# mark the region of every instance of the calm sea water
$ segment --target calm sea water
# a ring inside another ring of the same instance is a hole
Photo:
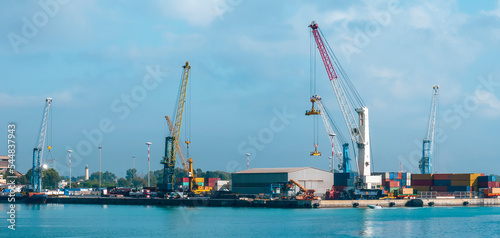
[[[229,208],[138,206],[51,204],[35,205],[17,204],[16,219],[16,230],[12,231],[7,228],[7,209],[9,204],[0,204],[0,237],[168,237],[316,237],[483,237],[500,237],[500,207],[472,207],[390,208],[377,210],[348,208],[344,209],[277,209],[255,208]]]

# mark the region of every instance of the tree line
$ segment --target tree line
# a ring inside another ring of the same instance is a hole
[[[149,175],[138,175],[136,169],[127,169],[125,178],[120,178],[110,171],[106,171],[101,174],[101,187],[144,187],[148,185],[147,180]],[[64,180],[69,183],[69,176],[60,176],[58,172],[52,168],[42,171],[42,183],[44,189],[54,189],[59,188],[59,182]],[[90,175],[88,180],[84,180],[84,176],[72,177],[71,186],[73,188],[99,188],[99,172],[95,172]],[[222,180],[231,180],[231,174],[223,171],[207,171],[205,172],[200,169],[195,170],[196,177],[220,178]],[[163,169],[154,171],[150,171],[150,186],[155,186],[163,181]],[[15,183],[19,185],[26,185],[31,183],[32,169],[29,169],[23,176],[22,174],[15,179]],[[187,172],[180,168],[175,168],[175,177],[178,178],[188,176]],[[4,178],[12,175],[7,172],[4,172]],[[69,188],[68,184],[65,188]]]

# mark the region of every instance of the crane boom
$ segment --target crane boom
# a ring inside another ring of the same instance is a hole
[[[357,187],[361,189],[375,189],[381,186],[381,176],[371,176],[371,155],[370,144],[369,125],[368,108],[364,106],[355,88],[350,83],[340,64],[329,47],[327,50],[328,43],[325,44],[317,23],[313,21],[309,26],[310,27],[333,89],[351,137],[352,141],[357,144],[358,151],[357,164],[358,170]],[[354,102],[352,96],[355,96],[359,103],[359,106],[353,110],[358,114],[358,121],[355,117],[351,106]],[[344,86],[339,77],[335,69],[334,62],[337,67],[346,84]],[[332,52],[334,63],[328,52]],[[347,92],[345,89],[351,89]]]
[[[338,150],[340,149],[340,145],[336,136],[336,134],[334,131],[327,114],[326,109],[323,104],[321,100],[321,96],[316,95],[314,96],[313,96],[318,105],[318,108],[324,125],[329,138],[332,145],[332,157],[337,158],[342,162],[342,151]]]
[[[190,67],[187,61],[183,67],[183,74],[182,79],[180,85],[179,96],[177,100],[177,105],[176,109],[175,122],[173,128],[169,124],[170,136],[166,137],[165,148],[165,155],[162,160],[160,164],[164,164],[164,172],[163,183],[158,185],[158,189],[164,191],[170,192],[174,191],[174,184],[175,168],[177,153],[181,153],[183,152],[177,148],[181,148],[180,147],[178,142],[180,133],[182,119],[183,115],[183,111],[185,102],[186,91],[189,74]],[[186,171],[186,161],[181,159],[184,168]],[[169,122],[168,117],[166,122]]]
[[[46,136],[48,120],[48,117],[52,100],[52,98],[46,98],[45,104],[43,112],[38,142],[35,146],[37,146],[33,150],[33,166],[32,170],[31,183],[33,187],[34,192],[41,192],[42,188],[42,164],[43,154]]]
[[[432,164],[431,157],[433,149],[434,139],[436,120],[437,111],[438,93],[439,86],[435,85],[433,88],[433,95],[432,97],[430,113],[428,127],[426,136],[423,140],[422,157],[419,165],[422,174],[430,174],[432,171]]]

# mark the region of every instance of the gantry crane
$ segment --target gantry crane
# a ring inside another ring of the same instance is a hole
[[[313,97],[315,102],[317,102],[319,111],[317,110],[321,116],[328,136],[332,145],[332,159],[337,158],[340,162],[338,166],[339,170],[345,173],[350,173],[350,159],[348,153],[348,144],[338,128],[337,127],[329,113],[324,105],[320,96],[314,95]],[[339,139],[342,144],[342,150],[340,150],[340,146]],[[333,127],[337,128],[334,131]],[[338,135],[334,132],[337,131]],[[333,166],[333,160],[332,163]]]
[[[313,21],[309,26],[310,27],[320,54],[328,75],[331,84],[350,134],[352,141],[357,144],[358,153],[357,162],[358,176],[356,179],[357,194],[366,193],[374,197],[381,193],[380,187],[381,185],[381,176],[371,176],[371,157],[370,144],[369,123],[368,110],[346,73],[344,71],[332,50],[330,48],[327,42],[323,40],[322,34],[317,23]],[[355,103],[354,111],[358,114],[358,121],[355,117],[352,108]],[[341,74],[337,74],[336,69]],[[332,63],[332,57],[334,61]]]
[[[48,121],[48,117],[52,100],[52,98],[46,98],[45,104],[43,112],[42,119],[39,136],[38,138],[38,142],[33,150],[33,163],[31,180],[31,184],[34,192],[41,192],[43,188],[42,185],[42,175],[43,169],[42,165],[43,153],[44,149],[47,130]]]
[[[179,96],[177,99],[177,103],[174,127],[171,133],[171,135],[166,137],[165,150],[165,155],[160,163],[164,165],[164,172],[163,183],[158,185],[158,189],[164,192],[170,192],[174,191],[175,167],[176,159],[178,152],[176,144],[176,140],[179,140],[182,119],[186,93],[187,84],[189,76],[190,67],[187,61],[183,67],[183,75],[180,83]],[[185,166],[185,161],[182,165]]]
[[[422,156],[419,165],[422,174],[430,174],[432,171],[432,162],[431,157],[433,149],[435,128],[436,123],[437,107],[438,97],[438,93],[439,85],[435,85],[433,88],[433,93],[430,113],[427,133],[425,138],[423,139]]]

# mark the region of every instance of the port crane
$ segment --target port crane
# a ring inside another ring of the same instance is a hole
[[[357,146],[358,151],[357,158],[357,163],[358,175],[356,178],[356,189],[354,193],[356,195],[364,194],[375,197],[382,193],[381,186],[381,176],[371,176],[371,156],[370,143],[369,124],[368,109],[353,85],[348,76],[343,69],[335,55],[322,35],[317,23],[314,20],[309,26],[313,35],[334,92],[341,110],[352,140]],[[354,110],[358,115],[358,121],[355,117],[353,111],[353,104],[355,104]]]
[[[315,95],[312,97],[317,104],[319,110],[316,110],[321,117],[326,131],[331,143],[332,147],[332,159],[337,158],[340,162],[338,166],[339,170],[345,173],[350,173],[350,160],[348,152],[348,148],[349,144],[346,141],[344,137],[336,126],[332,118],[324,105],[320,96]],[[342,144],[342,150],[340,150],[340,146],[339,139]],[[336,130],[338,134],[335,133]],[[335,130],[333,129],[335,126]],[[332,163],[333,166],[333,160]]]
[[[180,84],[179,90],[179,94],[177,100],[176,113],[174,118],[175,122],[172,130],[171,131],[170,135],[166,137],[165,148],[165,153],[163,159],[160,163],[164,165],[164,174],[162,183],[158,184],[158,189],[163,192],[174,192],[174,182],[176,158],[179,152],[177,148],[180,147],[178,142],[179,138],[183,114],[183,111],[185,102],[186,90],[189,76],[189,72],[191,67],[187,61],[183,67],[183,75]],[[183,165],[184,169],[186,169],[186,164],[184,160]],[[186,143],[189,147],[189,142],[187,139]]]
[[[419,163],[419,167],[422,174],[430,174],[432,171],[432,162],[431,157],[433,149],[434,139],[436,121],[437,109],[438,95],[439,85],[435,85],[433,88],[433,93],[432,97],[430,114],[429,119],[427,132],[426,136],[423,140],[422,157]]]
[[[50,107],[52,102],[52,98],[46,98],[45,102],[44,111],[43,109],[42,119],[38,141],[33,150],[33,163],[31,180],[31,184],[33,187],[33,191],[38,193],[42,191],[43,187],[42,186],[42,174],[43,170],[42,163],[44,149],[46,136],[47,133],[48,117],[50,111]],[[50,145],[49,148],[50,150]]]

